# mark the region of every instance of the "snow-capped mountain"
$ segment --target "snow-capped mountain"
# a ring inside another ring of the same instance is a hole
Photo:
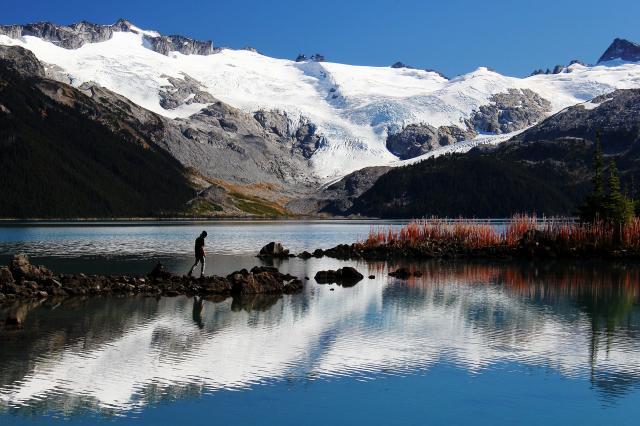
[[[545,74],[522,78],[504,76],[484,67],[449,80],[435,72],[403,67],[381,67],[357,66],[309,60],[299,62],[268,57],[251,50],[218,49],[209,42],[202,42],[179,36],[162,36],[156,32],[143,30],[123,20],[108,26],[80,23],[66,27],[49,24],[16,25],[0,27],[0,44],[21,46],[31,51],[44,64],[48,76],[78,87],[88,82],[93,82],[127,98],[142,107],[171,119],[186,119],[218,100],[256,117],[264,126],[294,135],[305,126],[311,126],[317,138],[307,141],[304,152],[313,173],[322,180],[328,181],[367,166],[398,164],[398,159],[412,158],[443,146],[462,142],[461,147],[473,146],[472,139],[491,140],[525,128],[558,111],[620,88],[640,88],[640,64],[628,62],[627,49],[608,49],[612,52],[596,65],[587,67],[576,62],[556,74]],[[388,143],[389,135],[397,135],[394,146]]]

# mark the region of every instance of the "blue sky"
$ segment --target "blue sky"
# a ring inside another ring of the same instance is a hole
[[[284,58],[294,58],[299,52],[324,54],[330,61],[354,64],[385,66],[399,60],[416,67],[436,69],[450,76],[468,72],[482,65],[509,75],[527,75],[534,69],[568,63],[572,58],[594,63],[613,39],[617,36],[640,42],[640,1],[626,0],[591,1],[587,0],[535,0],[492,1],[446,0],[433,1],[401,0],[383,1],[379,0],[357,1],[340,0],[292,1],[227,0],[221,1],[166,0],[147,1],[31,0],[27,2],[5,2],[0,17],[0,23],[23,23],[46,20],[65,24],[83,20],[99,23],[110,23],[123,16],[145,29],[154,29],[166,34],[181,34],[201,39],[212,39],[216,46],[242,47],[250,45],[267,55]]]

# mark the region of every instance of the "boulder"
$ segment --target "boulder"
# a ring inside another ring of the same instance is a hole
[[[305,260],[310,258],[314,256],[313,255],[307,251],[303,251],[302,253],[298,254],[297,258],[298,257]]]
[[[317,272],[314,278],[320,284],[324,284],[335,283],[346,287],[355,285],[365,277],[353,267],[344,267],[337,270],[329,270]]]
[[[175,275],[170,272],[166,270],[165,266],[160,263],[158,263],[149,274],[148,276],[153,279],[170,279]]]
[[[335,283],[337,282],[337,271],[333,270],[326,270],[322,271],[318,271],[314,277],[315,281],[320,284],[324,284]]]
[[[14,255],[14,256],[9,265],[9,269],[13,277],[17,281],[25,280],[32,281],[40,281],[52,277],[52,272],[43,266],[32,265],[26,255],[22,254]]]
[[[278,258],[279,257],[283,258],[285,257],[289,257],[289,251],[283,247],[282,243],[278,242],[270,242],[261,249],[259,253],[258,257],[274,257]]]
[[[389,276],[404,280],[408,279],[412,275],[410,271],[405,268],[399,268],[395,271],[392,271],[388,273]]]
[[[12,284],[14,283],[14,279],[12,274],[9,268],[5,267],[0,267],[0,287],[5,284]]]
[[[205,278],[204,282],[200,283],[200,294],[207,295],[223,294],[227,294],[231,292],[232,288],[230,282],[224,278],[215,276]]]
[[[245,269],[235,272],[227,276],[227,280],[230,282],[232,294],[246,295],[247,294],[258,294],[281,293],[284,287],[284,283],[278,279],[276,273],[268,268],[260,268],[256,267],[250,272]]]

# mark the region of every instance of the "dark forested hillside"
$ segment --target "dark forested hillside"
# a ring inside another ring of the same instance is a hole
[[[0,217],[30,218],[35,217],[106,217],[154,215],[176,211],[194,194],[181,165],[167,153],[153,145],[113,131],[82,114],[72,102],[67,105],[53,100],[37,87],[41,77],[18,74],[7,61],[0,61]],[[92,101],[80,92],[60,83],[45,82],[60,85],[59,90],[66,90],[86,104]]]
[[[352,213],[386,218],[397,217],[407,218],[428,216],[467,217],[505,217],[520,212],[532,212],[549,215],[571,215],[587,189],[584,184],[573,184],[565,174],[553,168],[541,165],[528,167],[511,160],[503,160],[487,154],[466,155],[453,155],[428,160],[415,165],[395,169],[382,176],[370,190],[366,192],[355,202]]]

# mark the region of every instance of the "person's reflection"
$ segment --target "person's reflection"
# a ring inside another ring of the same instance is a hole
[[[204,299],[201,297],[194,296],[194,299],[192,315],[193,321],[197,324],[200,329],[204,328],[204,325],[202,316],[204,308]]]

